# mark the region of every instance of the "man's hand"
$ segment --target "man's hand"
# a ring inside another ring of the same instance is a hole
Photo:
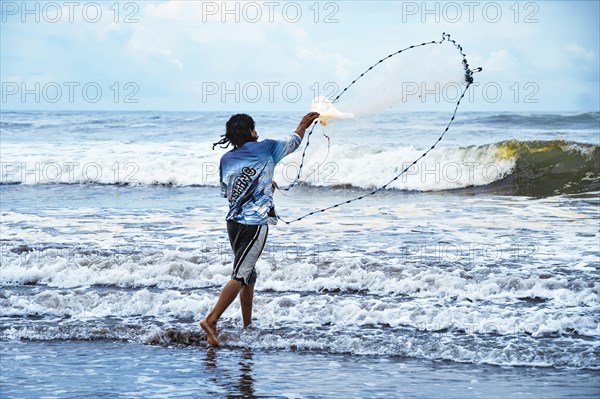
[[[304,137],[305,131],[313,122],[313,121],[319,117],[319,113],[315,112],[310,112],[304,116],[300,122],[295,132],[296,133],[302,138]]]

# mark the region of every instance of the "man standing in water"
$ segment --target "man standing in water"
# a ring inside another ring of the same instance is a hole
[[[217,144],[225,148],[232,144],[234,148],[222,157],[220,163],[220,173],[221,195],[229,199],[229,211],[226,217],[229,240],[234,253],[233,273],[230,280],[223,288],[215,306],[208,316],[199,323],[202,329],[206,332],[209,345],[218,346],[217,321],[239,294],[244,328],[248,327],[251,323],[254,286],[256,279],[255,265],[264,247],[268,232],[268,224],[275,224],[277,219],[273,202],[273,174],[275,165],[283,158],[297,149],[303,139],[305,131],[320,114],[311,111],[303,117],[293,135],[281,140],[264,140],[259,142],[253,119],[248,114],[234,114],[226,124],[226,133],[221,140],[213,145],[213,150]]]

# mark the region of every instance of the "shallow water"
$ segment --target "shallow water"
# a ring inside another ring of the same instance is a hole
[[[315,352],[306,353],[229,348],[211,349],[195,347],[158,347],[125,342],[95,341],[5,342],[0,343],[2,358],[2,398],[116,398],[195,398],[212,397],[231,398],[235,397],[256,398],[442,398],[596,398],[599,391],[600,375],[597,371],[560,370],[523,367],[513,368],[425,361],[398,357],[384,357],[341,355]]]

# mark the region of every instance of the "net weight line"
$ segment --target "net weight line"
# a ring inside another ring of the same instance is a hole
[[[336,103],[343,94],[353,85],[367,73],[389,58],[415,48],[421,47],[434,44],[441,44],[446,41],[452,43],[462,56],[462,62],[464,69],[464,77],[466,85],[455,105],[454,111],[443,132],[430,148],[428,149],[392,179],[382,186],[362,195],[335,204],[327,207],[310,212],[293,220],[286,220],[277,215],[277,218],[288,225],[313,215],[324,212],[331,209],[363,199],[385,189],[399,178],[437,146],[449,129],[454,120],[460,104],[470,86],[473,82],[473,73],[481,71],[481,67],[471,70],[461,45],[444,32],[440,41],[432,41],[410,46],[397,51],[388,55],[369,67],[340,92],[331,103]],[[289,186],[277,188],[282,191],[288,191],[298,183],[301,175],[307,149],[310,143],[310,138],[318,121],[315,121],[312,126],[307,136],[307,141],[304,149],[302,155],[297,177]],[[327,140],[329,148],[330,142],[330,138],[323,133]]]

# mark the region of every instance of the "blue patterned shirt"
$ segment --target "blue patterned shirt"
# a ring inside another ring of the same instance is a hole
[[[222,156],[220,163],[220,173],[221,195],[229,200],[230,209],[225,220],[231,220],[242,224],[253,225],[276,224],[277,220],[274,210],[272,184],[275,165],[283,158],[297,149],[301,142],[301,136],[294,134],[282,140],[264,140],[260,142],[247,142],[242,146],[231,150]]]

